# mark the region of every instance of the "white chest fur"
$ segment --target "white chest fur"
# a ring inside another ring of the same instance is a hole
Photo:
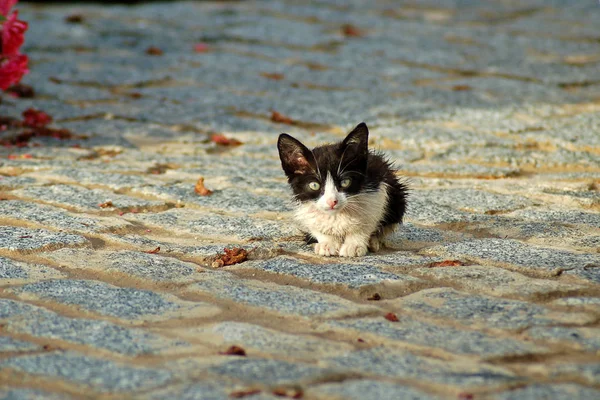
[[[377,191],[373,192],[359,194],[354,196],[348,197],[347,202],[341,210],[332,212],[317,206],[316,202],[307,202],[300,205],[295,212],[295,217],[298,222],[311,233],[318,233],[323,235],[332,236],[342,239],[349,234],[361,234],[370,235],[376,230],[385,213],[385,209],[388,199],[388,186],[382,183]]]

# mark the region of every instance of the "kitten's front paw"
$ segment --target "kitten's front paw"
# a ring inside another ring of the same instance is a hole
[[[315,244],[315,254],[323,256],[337,256],[339,252],[340,248],[340,244],[332,241],[324,241]]]
[[[351,243],[344,243],[340,249],[339,254],[342,257],[358,257],[366,255],[368,250],[366,244],[350,242]]]
[[[368,249],[372,252],[378,252],[383,246],[382,240],[377,236],[375,235],[370,237]]]

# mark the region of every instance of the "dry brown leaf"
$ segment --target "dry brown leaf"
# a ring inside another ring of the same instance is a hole
[[[197,182],[194,189],[195,193],[196,193],[201,196],[208,196],[212,195],[213,192],[205,187],[204,184],[204,178],[200,177]]]
[[[284,79],[284,75],[280,73],[269,73],[264,72],[260,73],[260,75],[268,79],[275,80],[279,81]]]
[[[245,350],[241,347],[234,345],[230,346],[227,350],[223,352],[219,352],[219,354],[224,355],[247,356]]]
[[[391,313],[387,313],[384,317],[389,321],[394,322],[398,322],[399,320],[396,314],[389,312]]]
[[[443,260],[445,261],[431,263],[428,267],[430,268],[443,267],[462,266],[465,264],[459,260]]]
[[[362,30],[351,24],[344,24],[342,27],[342,33],[347,37],[359,37],[364,36],[364,34]]]
[[[224,254],[218,255],[212,265],[213,267],[217,268],[231,265],[243,262],[247,260],[248,256],[248,251],[242,248],[234,248],[230,249],[225,247]]]
[[[276,111],[272,111],[271,120],[272,121],[278,123],[280,123],[292,125],[296,122],[295,121],[289,117],[282,114]]]
[[[146,50],[146,54],[150,55],[157,56],[163,55],[163,51],[159,48],[154,46],[151,46]]]
[[[146,253],[151,254],[155,254],[159,253],[161,248],[160,247],[160,246],[154,249],[155,250],[146,251]]]
[[[246,390],[238,391],[230,393],[229,397],[234,398],[243,398],[249,396],[253,396],[253,395],[261,393],[261,389],[250,389]]]
[[[216,144],[218,145],[225,146],[238,146],[244,143],[234,138],[229,138],[222,134],[214,134],[212,135],[211,136],[211,141]]]
[[[99,204],[98,207],[103,208],[109,208],[114,207],[112,201],[106,201],[106,202]]]

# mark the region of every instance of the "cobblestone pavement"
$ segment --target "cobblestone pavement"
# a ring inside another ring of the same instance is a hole
[[[30,23],[25,50],[33,61],[25,82],[37,90],[34,99],[3,96],[0,115],[21,119],[21,113],[32,106],[54,117],[53,128],[69,130],[73,135],[64,139],[41,136],[20,139],[26,146],[0,147],[0,398],[211,399],[301,397],[308,399],[600,399],[600,6],[596,1],[530,0],[320,1],[310,5],[300,1],[154,3],[136,6],[20,5],[21,16]],[[412,186],[407,220],[385,251],[354,260],[315,257],[290,219],[290,198],[274,145],[279,132],[286,131],[312,145],[337,140],[361,120],[370,124],[372,146],[387,151]],[[250,249],[249,261],[220,268],[212,267],[215,255],[227,247]],[[193,190],[200,176],[213,195],[200,197]],[[4,143],[24,128],[9,127],[0,133]],[[243,143],[227,147],[216,133]]]

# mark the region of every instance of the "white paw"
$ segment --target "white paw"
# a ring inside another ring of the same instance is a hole
[[[330,241],[323,241],[325,242],[320,242],[315,244],[315,253],[322,256],[337,256],[339,252],[340,248],[340,247],[339,243],[334,242]]]
[[[369,245],[368,247],[371,252],[378,252],[383,245],[382,241],[381,240],[378,236],[371,236],[369,241]]]
[[[366,244],[350,243],[344,243],[340,249],[339,254],[342,257],[355,257],[364,256],[368,250]]]

